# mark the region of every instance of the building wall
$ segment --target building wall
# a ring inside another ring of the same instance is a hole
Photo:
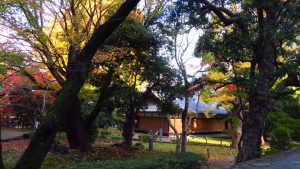
[[[163,128],[163,131],[166,132],[175,133],[169,125],[169,123],[167,119],[163,117],[150,117],[138,116],[137,118],[137,122],[136,129],[140,130],[144,130],[148,131],[153,130],[157,131],[161,128]],[[203,131],[223,131],[225,128],[225,122],[221,121],[220,119],[206,118],[194,118],[190,127],[188,131],[190,132]],[[182,120],[179,118],[171,118],[170,121],[174,126],[180,134],[182,131]]]
[[[176,128],[178,133],[181,133],[182,131],[182,120],[179,118],[171,118],[170,120],[172,125]],[[171,133],[175,133],[171,127],[169,127],[170,134]]]
[[[192,122],[191,126],[189,130],[190,131],[221,131],[225,129],[225,122],[224,122],[219,119],[207,118],[205,119],[193,119]]]
[[[138,116],[137,119],[136,129],[140,130],[144,130],[148,131],[152,130],[157,131],[161,128],[163,128],[163,131],[167,133],[168,131],[169,133],[169,124],[168,120],[162,117],[146,117]]]

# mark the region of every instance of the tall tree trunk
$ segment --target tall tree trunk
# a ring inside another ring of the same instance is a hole
[[[249,112],[245,113],[243,123],[242,130],[243,134],[241,144],[241,148],[238,154],[237,158],[237,162],[240,162],[250,160],[261,157],[261,139],[263,132],[264,125],[266,120],[267,113],[271,110],[272,105],[274,101],[270,96],[270,90],[273,84],[273,80],[275,67],[275,60],[274,60],[276,53],[275,44],[274,46],[273,42],[270,37],[267,37],[271,39],[267,39],[257,50],[257,55],[260,59],[258,63],[258,70],[259,72],[258,79],[252,79],[254,82],[257,81],[256,85],[250,86],[249,93]]]
[[[185,105],[184,109],[182,113],[182,130],[181,145],[181,152],[186,152],[187,140],[187,116],[189,104],[189,99],[187,95],[185,98]]]
[[[247,161],[252,159],[259,158],[261,154],[261,139],[264,121],[265,117],[260,115],[260,112],[255,112],[255,114],[251,112],[251,115],[246,115],[245,121],[242,128],[243,128],[242,133],[243,131],[243,138],[241,144],[241,148],[238,154],[237,158],[237,162]]]
[[[67,137],[69,142],[70,148],[74,149],[79,148],[83,152],[87,152],[92,150],[90,145],[88,131],[85,127],[83,119],[81,114],[80,107],[80,101],[78,97],[74,97],[72,101],[74,106],[66,108],[68,112],[63,118],[64,124],[65,130],[66,128]]]
[[[133,135],[134,131],[134,116],[135,118],[134,112],[130,112],[130,114],[126,116],[126,120],[125,120],[123,128],[123,132],[122,134],[124,138],[124,142],[123,146],[124,150],[128,151],[129,150],[132,148],[132,140],[134,133]]]

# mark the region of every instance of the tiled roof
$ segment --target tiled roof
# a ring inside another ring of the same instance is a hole
[[[196,95],[192,96],[194,97],[189,98],[189,112],[198,113],[199,113],[203,114],[208,112],[210,114],[224,114],[224,115],[229,113],[225,108],[221,107],[217,107],[217,103],[210,103],[208,104],[202,101],[198,101],[198,96]],[[145,109],[141,111],[148,112],[159,112],[158,107],[158,106],[153,103],[148,103],[148,105],[146,109]],[[179,107],[183,109],[184,107],[185,99],[181,99],[177,98],[176,101],[176,105],[177,103]]]

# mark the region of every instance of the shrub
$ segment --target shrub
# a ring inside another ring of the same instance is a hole
[[[152,136],[154,141],[156,141],[158,139],[158,135],[145,134],[141,133],[142,134],[138,134],[140,135],[138,136],[141,141],[144,142],[148,142],[150,137],[151,136]]]
[[[112,127],[107,127],[109,128],[101,128],[99,133],[100,135],[100,137],[105,138],[122,138],[122,135],[120,130],[116,128]]]
[[[270,144],[272,148],[278,149],[281,150],[286,150],[290,148],[291,146],[291,130],[285,127],[281,126],[278,126],[273,130]]]
[[[92,142],[96,140],[98,137],[99,139],[99,120],[97,117],[92,124],[92,125],[89,132],[89,138],[91,142],[92,140]]]
[[[182,154],[163,155],[161,156],[147,157],[139,159],[135,159],[124,161],[116,160],[112,160],[100,162],[96,162],[82,163],[72,167],[67,168],[76,169],[130,169],[197,169],[204,165],[206,165],[206,159],[202,156],[192,153],[180,153]]]
[[[271,148],[273,147],[267,149],[263,150],[262,151],[262,155],[270,155],[275,154],[280,152],[282,151],[275,148]]]

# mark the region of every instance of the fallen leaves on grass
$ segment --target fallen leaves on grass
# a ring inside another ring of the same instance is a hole
[[[21,139],[23,140],[18,140],[8,141],[2,142],[3,153],[4,152],[23,152],[27,147],[29,143],[29,140],[27,139]]]

